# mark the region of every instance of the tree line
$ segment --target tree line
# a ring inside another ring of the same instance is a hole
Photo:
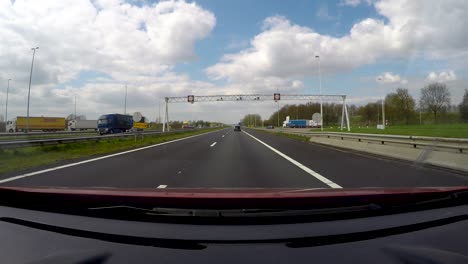
[[[466,88],[462,101],[459,105],[451,105],[451,95],[446,84],[437,82],[433,82],[420,89],[420,98],[418,102],[413,98],[407,89],[399,88],[395,91],[387,94],[384,100],[385,118],[388,125],[403,125],[416,124],[439,123],[449,123],[468,122],[468,90]],[[311,119],[312,115],[320,112],[320,103],[308,103],[296,105],[284,105],[277,111],[273,112],[269,118],[263,121],[264,126],[268,125],[281,126],[287,115],[292,119]],[[359,126],[367,126],[382,123],[382,99],[360,106],[352,104],[348,106],[348,111],[350,118],[351,124]],[[335,126],[340,124],[342,112],[342,105],[334,103],[323,103],[323,120],[324,126]],[[241,121],[244,125],[251,124],[254,119],[257,127],[262,120],[260,116],[249,114],[244,117]]]

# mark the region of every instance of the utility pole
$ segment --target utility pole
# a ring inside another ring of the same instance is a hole
[[[31,65],[30,75],[29,84],[28,93],[27,110],[27,120],[26,118],[27,127],[26,132],[29,132],[29,117],[30,99],[30,94],[32,78],[33,66],[35,54],[36,50],[40,48],[38,47],[34,48],[31,48],[31,50],[33,50],[32,62]]]
[[[6,96],[6,103],[5,118],[5,122],[8,121],[8,104],[9,88],[9,84],[12,79],[8,79],[7,91]]]
[[[74,119],[76,120],[77,119],[76,110],[76,93],[74,96]]]
[[[378,101],[376,105],[377,107],[377,126],[379,124],[380,120],[380,113],[378,103]]]
[[[160,103],[161,101],[159,97],[158,104],[159,111],[158,118],[158,122],[161,123],[161,107]]]
[[[319,78],[320,96],[320,106],[321,124],[321,131],[323,131],[323,111],[322,94],[322,85],[321,70],[321,66],[320,57],[321,56],[317,55],[314,57],[318,59],[318,63],[319,67],[318,66],[319,74]]]
[[[385,99],[386,98],[382,99],[382,114],[383,124],[383,128],[384,130],[386,125],[385,114],[385,110],[384,105]]]
[[[277,113],[277,122],[278,120],[277,124],[278,128],[280,126],[279,123],[280,113],[279,112],[280,110],[279,105],[279,101],[277,101],[277,110],[278,108]]]
[[[125,84],[125,93],[124,108],[124,114],[126,114],[126,110],[127,98],[127,84]]]

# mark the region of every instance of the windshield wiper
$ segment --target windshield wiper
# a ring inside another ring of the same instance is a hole
[[[232,209],[176,208],[152,207],[139,207],[125,204],[121,205],[88,208],[73,210],[76,213],[97,217],[127,219],[139,221],[158,221],[198,223],[215,223],[244,224],[249,223],[256,224],[260,223],[265,224],[275,222],[300,222],[323,221],[375,216],[409,212],[454,206],[468,203],[468,191],[464,191],[451,194],[438,198],[424,200],[422,199],[417,202],[403,202],[399,199],[380,202],[353,206],[332,207],[322,208],[284,208]]]
[[[367,205],[329,208],[305,209],[194,209],[172,208],[156,208],[148,209],[122,205],[116,206],[102,207],[88,208],[89,210],[113,213],[119,213],[130,212],[158,216],[170,216],[193,217],[206,217],[210,218],[214,217],[218,218],[245,217],[265,217],[288,216],[302,216],[325,215],[351,213],[375,210],[381,209],[381,207],[375,204],[371,204]]]

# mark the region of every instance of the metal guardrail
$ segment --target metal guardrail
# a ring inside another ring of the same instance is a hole
[[[444,138],[434,137],[412,136],[391,135],[369,134],[348,133],[330,132],[316,132],[304,131],[290,130],[292,131],[282,130],[280,132],[300,135],[324,137],[331,138],[340,138],[341,140],[350,139],[354,139],[360,142],[377,142],[383,145],[387,143],[395,144],[410,145],[414,148],[423,147],[434,147],[440,149],[445,149],[456,150],[460,153],[468,153],[468,139],[458,138]],[[448,145],[447,143],[451,143],[453,145]]]
[[[134,137],[142,135],[147,135],[162,134],[182,132],[188,130],[172,130],[168,132],[154,131],[150,131],[130,133],[113,134],[109,135],[103,135],[84,137],[72,137],[64,138],[44,139],[32,140],[10,141],[0,142],[0,149],[4,149],[26,147],[41,146],[62,144],[78,142],[87,141],[96,141],[115,138],[128,137]]]

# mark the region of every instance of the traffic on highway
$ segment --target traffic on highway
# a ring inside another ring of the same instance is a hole
[[[390,263],[468,263],[468,142],[467,38],[468,2],[463,0],[420,0],[247,1],[169,0],[142,1],[66,0],[62,1],[0,0],[0,93],[0,235],[1,263]]]

